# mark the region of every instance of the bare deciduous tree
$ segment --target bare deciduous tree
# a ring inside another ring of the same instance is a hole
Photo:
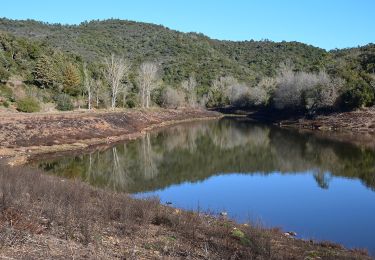
[[[225,105],[226,101],[226,100],[230,95],[230,93],[232,90],[231,86],[238,84],[238,81],[234,78],[230,76],[225,76],[227,77],[221,77],[218,79],[212,81],[211,87],[209,92],[208,93],[208,99],[210,103],[216,105],[214,106],[218,106]]]
[[[157,63],[151,62],[145,62],[140,65],[138,78],[138,82],[140,87],[141,105],[144,108],[149,108],[150,104],[151,94],[152,89],[155,87],[155,83],[157,79],[158,67]]]
[[[318,73],[294,72],[290,66],[282,65],[276,78],[277,86],[274,95],[274,100],[276,108],[305,108],[311,111],[321,108],[329,107],[333,106],[338,97],[338,90],[342,87],[344,83],[341,79],[335,78],[331,78],[326,72],[322,71]]]
[[[182,89],[184,89],[186,93],[187,104],[191,107],[196,107],[197,105],[196,89],[197,83],[194,77],[192,76],[190,76],[188,80],[183,81],[181,84]]]
[[[110,58],[106,58],[104,62],[105,67],[104,76],[107,82],[110,87],[111,93],[111,107],[113,110],[116,106],[116,103],[118,94],[124,86],[122,86],[122,80],[126,77],[128,73],[130,68],[130,64],[123,58],[119,57],[116,57],[113,53]]]
[[[246,85],[237,83],[234,84],[229,86],[228,85],[227,94],[228,98],[231,105],[240,106],[245,106],[248,104],[249,98],[249,89]]]
[[[97,80],[94,81],[93,87],[93,91],[95,96],[95,101],[97,109],[99,106],[100,97],[101,97],[103,90],[102,92],[103,86],[103,85],[101,81],[97,79]]]
[[[181,107],[184,103],[184,93],[168,86],[169,87],[164,88],[161,96],[162,106],[168,108],[176,108]]]
[[[91,110],[91,105],[93,85],[93,81],[91,77],[90,78],[89,73],[87,69],[87,64],[85,63],[83,64],[84,82],[84,87],[86,90],[88,97],[88,109]]]
[[[276,86],[276,82],[275,78],[265,77],[254,87],[250,88],[249,99],[250,104],[254,106],[267,105],[270,99],[271,93],[275,90]]]

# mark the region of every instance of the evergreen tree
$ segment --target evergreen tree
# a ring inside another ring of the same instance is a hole
[[[36,82],[37,82],[44,87],[51,87],[58,81],[58,77],[56,72],[54,68],[54,65],[52,60],[49,56],[45,55],[41,55],[43,56],[39,57],[35,66],[34,73],[34,77]]]
[[[63,75],[63,91],[68,94],[73,95],[78,95],[80,91],[79,87],[81,84],[81,76],[79,71],[76,66],[70,63],[65,67],[65,69]]]

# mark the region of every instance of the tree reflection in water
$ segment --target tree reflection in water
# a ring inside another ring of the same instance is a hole
[[[38,166],[48,172],[69,178],[79,178],[91,184],[119,191],[124,191],[132,193],[150,191],[167,187],[174,184],[201,181],[211,176],[230,173],[255,174],[269,175],[274,173],[289,174],[305,174],[310,171],[321,189],[328,189],[332,176],[337,176],[360,179],[366,186],[375,189],[375,151],[361,149],[350,144],[331,141],[317,137],[312,134],[300,134],[296,132],[252,123],[239,119],[223,119],[218,121],[198,122],[177,125],[157,132],[148,133],[140,139],[115,146],[109,149],[73,157],[66,157],[39,162]]]

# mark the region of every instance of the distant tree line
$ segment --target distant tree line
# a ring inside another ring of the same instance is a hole
[[[224,106],[261,107],[298,111],[314,114],[319,111],[338,109],[353,109],[374,104],[375,80],[375,45],[371,44],[361,47],[327,52],[319,48],[296,42],[249,41],[241,42],[217,41],[200,34],[190,33],[184,34],[156,25],[117,20],[97,21],[88,22],[75,26],[52,25],[31,21],[14,21],[0,18],[0,30],[10,31],[11,33],[0,32],[0,105],[7,106],[26,100],[25,104],[34,103],[33,110],[37,110],[35,104],[42,105],[52,103],[60,110],[69,110],[75,108],[89,108],[144,107],[157,106],[177,108],[182,106],[197,107],[220,107]],[[17,95],[10,85],[15,80],[23,80],[24,95]]]

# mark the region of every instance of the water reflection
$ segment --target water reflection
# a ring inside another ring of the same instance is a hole
[[[136,196],[159,196],[162,202],[172,201],[174,206],[189,209],[197,209],[198,204],[201,209],[217,211],[226,210],[231,217],[239,221],[259,219],[268,226],[280,226],[286,230],[293,230],[305,237],[336,241],[347,246],[365,247],[375,254],[373,235],[375,228],[375,151],[362,149],[349,144],[331,141],[308,134],[299,134],[293,131],[253,124],[240,119],[224,119],[219,121],[199,122],[179,125],[157,132],[149,133],[137,140],[87,154],[42,161],[36,164],[47,172],[69,178],[78,178],[93,185],[132,193]]]
[[[375,155],[374,151],[357,148],[349,144],[330,141],[319,138],[311,134],[303,134],[262,125],[255,125],[239,119],[224,119],[219,121],[201,122],[178,125],[159,132],[149,133],[135,141],[115,146],[109,149],[73,157],[66,157],[59,159],[45,160],[37,165],[43,169],[54,174],[70,178],[78,178],[97,186],[133,193],[151,191],[186,182],[192,182],[203,181],[211,176],[230,173],[258,174],[267,175],[277,172],[284,174],[299,174],[309,172],[321,189],[328,189],[333,175],[361,180],[368,188],[375,189]]]

